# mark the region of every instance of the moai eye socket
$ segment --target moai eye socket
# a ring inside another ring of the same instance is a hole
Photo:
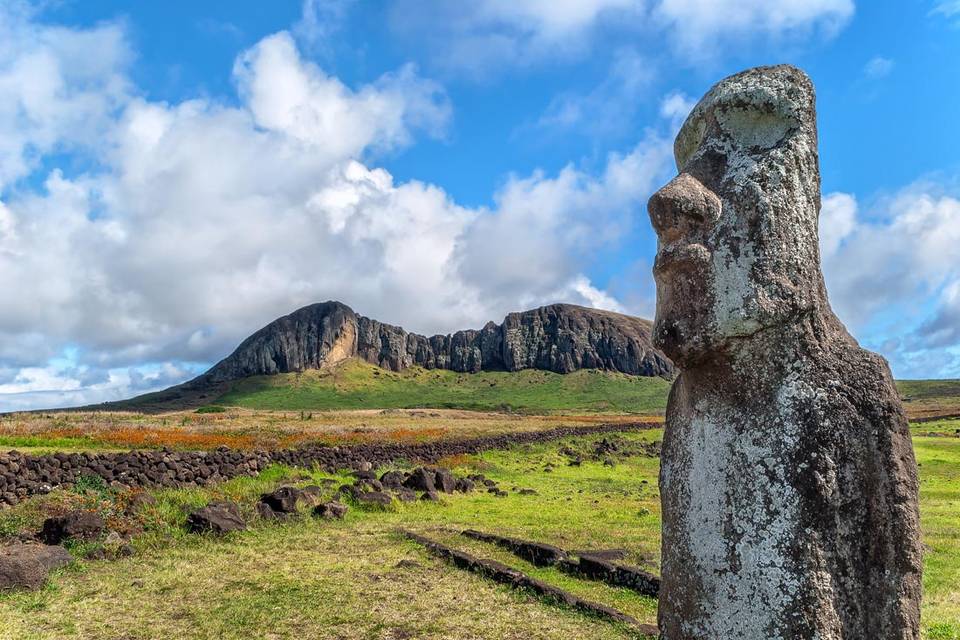
[[[799,127],[799,123],[792,117],[779,111],[775,105],[747,105],[745,106],[734,106],[718,109],[715,114],[718,125],[737,146],[750,152],[765,151],[778,145],[794,129]]]

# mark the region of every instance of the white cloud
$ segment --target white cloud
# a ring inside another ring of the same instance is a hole
[[[354,0],[303,0],[301,18],[293,28],[293,32],[299,40],[313,51],[330,52],[330,39],[342,26],[348,11]]]
[[[316,66],[302,60],[290,35],[282,32],[263,39],[239,57],[234,69],[240,91],[258,126],[280,133],[315,147],[336,158],[353,157],[372,146],[387,149],[408,144],[412,140],[411,128],[421,128],[436,136],[441,135],[449,121],[451,110],[442,88],[435,83],[418,77],[415,68],[406,65],[399,72],[385,75],[374,84],[353,92],[336,78],[327,75]]]
[[[609,47],[608,33],[618,33],[634,40],[641,34],[662,38],[684,58],[701,61],[721,46],[742,48],[747,40],[756,37],[776,40],[806,36],[814,32],[830,37],[844,27],[854,13],[854,0],[787,0],[775,3],[764,0],[570,0],[561,2],[544,0],[481,0],[476,2],[453,4],[439,0],[394,0],[391,23],[396,31],[439,52],[431,58],[438,66],[471,71],[481,76],[498,67],[522,67],[537,63],[552,63],[584,54],[598,41]]]
[[[842,241],[853,232],[856,227],[857,201],[853,195],[844,193],[832,193],[823,197],[821,213],[819,221],[819,234],[821,253],[824,259],[832,258],[837,252]]]
[[[129,96],[130,87],[124,72],[132,56],[119,24],[107,24],[87,29],[70,29],[37,25],[29,20],[29,7],[15,3],[0,10],[0,114],[0,194],[13,182],[29,174],[44,154],[96,144],[110,125],[112,117]]]
[[[826,281],[832,302],[840,317],[856,329],[871,326],[881,334],[894,337],[885,345],[896,374],[904,377],[931,376],[931,370],[919,368],[930,364],[933,350],[960,346],[960,271],[960,199],[943,193],[935,184],[918,183],[879,203],[870,217],[860,215],[856,201],[848,194],[831,194],[825,197],[821,221],[821,243]]]
[[[893,70],[894,64],[893,60],[880,56],[875,56],[864,66],[864,72],[868,78],[875,79],[879,79],[887,76]]]
[[[678,131],[698,101],[690,97],[681,92],[672,92],[665,97],[661,102],[660,115],[670,121],[672,130]]]
[[[569,165],[556,175],[513,176],[495,196],[493,209],[459,207],[440,187],[416,181],[398,183],[386,170],[372,166],[370,155],[409,144],[417,132],[441,135],[451,113],[441,88],[406,67],[367,86],[353,89],[301,58],[289,34],[269,36],[238,57],[235,70],[241,101],[236,107],[205,98],[167,104],[138,98],[116,65],[101,65],[98,80],[66,80],[48,99],[72,101],[80,84],[110,96],[89,99],[110,108],[88,110],[98,132],[76,148],[96,168],[74,175],[55,169],[44,176],[26,164],[18,171],[40,186],[7,192],[0,206],[0,286],[11,295],[0,296],[0,368],[9,372],[0,393],[0,409],[96,402],[168,385],[195,373],[198,366],[224,356],[252,330],[306,303],[338,298],[365,314],[423,332],[459,330],[525,307],[561,300],[618,309],[620,304],[583,275],[597,253],[617,240],[669,164],[669,143],[653,133],[628,153],[610,156],[600,176]],[[78,135],[56,117],[50,130],[26,131],[21,147],[0,151],[0,164],[33,148],[56,149]],[[16,66],[19,50],[7,50],[0,69]],[[39,33],[43,28],[30,24],[19,29]],[[56,360],[71,351],[68,365]]]
[[[847,23],[854,13],[854,0],[782,0],[776,3],[765,0],[658,0],[652,10],[653,20],[669,30],[671,42],[682,52],[697,59],[710,54],[718,45],[742,46],[744,38],[757,37],[776,39],[804,35],[816,30],[829,37],[835,34]]]
[[[936,2],[932,13],[942,15],[948,18],[951,18],[960,15],[960,0],[941,0]]]
[[[561,131],[566,133],[573,132],[595,138],[609,134],[620,133],[633,128],[633,117],[642,102],[643,92],[648,89],[655,73],[652,63],[631,48],[626,48],[616,51],[605,79],[586,93],[566,92],[554,98],[536,124],[536,129]]]
[[[479,74],[499,65],[523,66],[546,60],[577,55],[586,49],[593,30],[604,18],[641,19],[644,3],[640,0],[479,0],[467,3],[450,3],[443,0],[394,0],[391,12],[391,23],[394,29],[418,42],[425,42],[443,53],[431,59],[440,67],[469,70]]]

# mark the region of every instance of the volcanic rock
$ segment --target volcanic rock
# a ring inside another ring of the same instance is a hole
[[[87,511],[75,510],[64,515],[49,518],[43,523],[39,538],[49,545],[56,545],[66,540],[89,540],[98,537],[104,530],[106,525],[102,517],[95,513]]]
[[[418,491],[435,491],[435,473],[421,467],[413,471],[404,481],[403,486]]]
[[[251,376],[303,371],[333,365],[352,356],[397,372],[413,365],[464,372],[491,370],[515,371],[532,368],[567,373],[585,368],[603,369],[644,376],[673,376],[674,369],[669,360],[651,344],[651,325],[649,321],[616,313],[565,304],[556,304],[506,316],[501,326],[489,321],[481,330],[466,330],[447,335],[423,336],[359,315],[342,303],[330,301],[307,306],[272,322],[243,341],[232,354],[192,381],[163,393],[170,394],[194,392],[205,387]]]
[[[348,510],[348,506],[336,501],[332,501],[321,504],[314,508],[313,513],[317,516],[326,519],[343,519]]]
[[[26,589],[31,590],[39,588],[45,581],[50,571],[68,564],[74,559],[62,546],[27,544],[16,544],[0,548],[0,591],[19,589]]]
[[[221,502],[211,502],[206,506],[190,514],[187,519],[187,525],[189,530],[194,533],[209,532],[220,535],[246,529],[246,524],[240,514],[238,504],[231,502],[223,501]]]
[[[288,514],[297,512],[297,504],[301,497],[302,492],[294,487],[287,486],[281,487],[270,493],[261,495],[260,501],[270,507],[274,512]]]
[[[658,615],[661,639],[751,638],[916,640],[920,634],[921,555],[917,471],[907,421],[885,360],[859,347],[830,308],[820,268],[817,222],[821,201],[813,84],[801,70],[785,65],[752,69],[721,81],[695,106],[676,138],[675,153],[679,175],[651,198],[648,210],[659,241],[654,273],[658,288],[654,341],[681,369],[669,396],[660,470],[662,510],[662,585]]]

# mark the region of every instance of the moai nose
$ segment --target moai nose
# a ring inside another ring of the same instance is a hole
[[[719,219],[722,201],[699,181],[688,173],[681,173],[652,196],[648,203],[648,210],[653,227],[663,241],[671,241],[687,235],[693,231],[710,227]]]

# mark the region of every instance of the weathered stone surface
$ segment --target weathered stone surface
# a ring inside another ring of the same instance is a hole
[[[105,523],[102,517],[93,512],[76,510],[61,516],[51,517],[44,521],[39,538],[49,545],[56,545],[68,539],[81,540],[89,540],[97,537],[105,530]]]
[[[434,484],[436,490],[446,493],[453,493],[457,485],[457,481],[452,472],[448,469],[436,469]]]
[[[396,489],[402,486],[406,477],[404,473],[399,471],[387,471],[379,478],[382,486],[393,489]]]
[[[583,368],[598,368],[645,376],[672,376],[673,364],[651,343],[651,325],[649,321],[616,313],[565,304],[556,304],[524,312],[509,314],[501,325],[490,322],[481,329],[428,337],[407,332],[401,328],[361,316],[342,303],[330,301],[304,307],[267,325],[242,342],[234,352],[198,378],[165,392],[173,401],[178,394],[194,394],[206,387],[250,376],[302,371],[332,365],[346,358],[357,357],[387,369],[398,371],[414,365],[465,372],[488,370],[518,370],[532,368],[567,373]]]
[[[522,540],[493,534],[489,534],[474,530],[466,530],[461,533],[467,537],[496,544],[511,551],[518,556],[537,566],[552,566],[567,558],[566,552],[558,547],[545,543]]]
[[[348,510],[348,506],[336,501],[331,501],[326,503],[321,504],[314,508],[313,512],[315,516],[321,517],[325,519],[343,519]]]
[[[830,309],[821,272],[817,236],[820,190],[813,86],[805,74],[790,65],[752,69],[721,81],[693,108],[674,145],[679,175],[650,199],[649,212],[660,241],[654,270],[658,294],[654,341],[681,368],[668,403],[660,477],[663,518],[660,629],[664,640],[721,638],[850,640],[919,638],[921,564],[916,467],[906,420],[885,360],[860,348]]]
[[[295,487],[286,486],[279,488],[272,492],[261,495],[260,501],[270,507],[274,512],[288,514],[297,512],[297,505],[301,498],[302,493],[301,490]]]
[[[60,568],[69,564],[74,560],[71,555],[63,546],[57,545],[36,544],[28,543],[26,544],[14,544],[3,548],[0,551],[3,555],[23,557],[29,557],[37,560],[46,570],[51,571]]]
[[[392,496],[386,493],[377,491],[359,493],[355,498],[358,503],[370,506],[385,507],[391,506],[393,502]]]
[[[431,471],[421,467],[412,472],[403,483],[403,486],[418,491],[435,491],[435,473]]]
[[[196,533],[209,532],[220,535],[246,529],[246,524],[241,515],[237,503],[224,501],[222,502],[211,502],[206,506],[190,514],[187,519],[187,526],[190,531]]]
[[[50,571],[68,564],[73,560],[70,553],[60,546],[29,544],[16,544],[0,548],[0,591],[19,589],[37,589],[44,583]]]

